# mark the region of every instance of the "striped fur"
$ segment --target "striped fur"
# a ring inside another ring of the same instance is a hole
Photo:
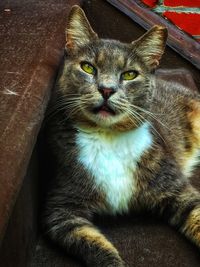
[[[177,83],[172,83],[157,79],[152,73],[159,61],[163,53],[166,39],[166,29],[156,26],[139,39],[129,45],[112,40],[98,39],[97,35],[91,28],[83,12],[79,7],[75,6],[71,12],[68,26],[66,47],[68,55],[65,59],[56,84],[51,109],[52,115],[47,124],[47,137],[57,171],[47,198],[46,207],[44,213],[44,225],[47,235],[65,251],[83,260],[87,266],[104,267],[123,267],[127,264],[122,260],[117,250],[112,244],[96,227],[92,222],[96,215],[107,214],[129,213],[135,209],[142,209],[156,213],[165,218],[167,222],[176,228],[200,248],[200,193],[190,185],[190,178],[193,171],[199,163],[200,145],[200,96]],[[110,109],[105,109],[105,100],[100,89],[102,88],[112,87],[113,92],[106,102]],[[94,65],[95,71],[92,75],[85,72],[81,66],[82,61]],[[134,70],[135,76],[134,80],[122,80],[122,73]]]

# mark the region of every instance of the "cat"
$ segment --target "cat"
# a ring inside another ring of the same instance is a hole
[[[176,228],[200,248],[200,194],[191,184],[189,179],[200,160],[200,97],[198,93],[194,92],[177,83],[169,82],[156,78],[154,72],[157,67],[164,52],[167,36],[167,31],[165,27],[156,25],[137,40],[130,43],[122,43],[116,40],[100,39],[91,27],[82,9],[74,5],[69,16],[66,34],[66,53],[63,64],[56,83],[52,101],[52,115],[47,123],[48,143],[51,148],[57,170],[51,188],[48,193],[44,214],[44,224],[47,235],[68,253],[80,258],[87,266],[102,267],[122,267],[127,266],[115,247],[98,229],[93,222],[94,216],[128,214],[136,210],[144,210],[165,218],[168,223]]]

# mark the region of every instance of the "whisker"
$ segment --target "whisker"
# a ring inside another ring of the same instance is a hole
[[[68,102],[66,101],[62,103],[58,103],[55,105],[50,109],[49,110],[45,118],[47,120],[48,120],[60,112],[64,110],[64,111],[73,110],[75,109],[82,104],[85,104],[86,102],[86,100],[81,101],[79,100],[81,99],[77,99],[80,101],[73,101]]]
[[[151,122],[144,118],[141,114],[137,113],[137,115],[143,119],[144,119],[144,121],[148,122],[150,125],[152,129],[157,135],[159,137],[163,140],[164,143],[166,143],[165,139],[163,137],[156,129]]]
[[[128,113],[128,116],[129,118],[132,122],[134,124],[138,127],[139,127],[139,124],[136,123],[140,122],[136,114],[130,113],[130,111],[127,107],[127,105],[120,105],[119,101],[115,100],[117,101],[112,101],[113,106],[115,107],[122,112],[124,112]],[[133,116],[134,120],[132,118]]]
[[[164,127],[168,130],[171,131],[168,127],[159,120],[154,114],[155,113],[153,113],[142,108],[135,105],[131,104],[132,107],[141,111],[144,113],[145,113],[155,120]]]
[[[152,123],[139,113],[136,111],[132,109],[131,109],[126,106],[125,110],[129,115],[133,116],[134,119],[138,121],[137,122],[139,121],[140,125],[141,124],[145,121],[149,123],[153,131],[162,139],[164,143],[166,143],[163,137],[162,136],[156,129],[152,124]],[[134,107],[132,106],[137,107],[133,105],[128,103],[129,107]],[[121,103],[118,102],[120,101],[115,101],[116,104],[117,102],[120,106]],[[145,110],[141,108],[141,109],[145,114]],[[147,111],[146,113],[148,114]]]

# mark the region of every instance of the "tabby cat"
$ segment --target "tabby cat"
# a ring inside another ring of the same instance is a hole
[[[200,194],[190,183],[189,178],[199,161],[200,149],[200,96],[179,84],[165,81],[155,77],[154,70],[158,65],[164,51],[167,35],[167,29],[161,26],[155,26],[140,38],[132,43],[124,43],[114,40],[100,39],[92,29],[82,9],[75,5],[70,13],[66,35],[66,54],[62,69],[57,80],[53,100],[53,115],[47,126],[50,146],[54,155],[57,168],[57,174],[48,195],[44,217],[46,232],[50,238],[68,253],[75,255],[83,260],[87,266],[102,267],[122,267],[126,265],[113,245],[93,224],[93,219],[104,214],[114,215],[131,213],[135,210],[145,210],[166,218],[168,223],[176,228],[200,248]]]

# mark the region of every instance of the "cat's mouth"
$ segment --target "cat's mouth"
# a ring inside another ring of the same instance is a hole
[[[98,114],[104,117],[111,116],[117,115],[116,114],[116,112],[111,108],[107,102],[104,102],[103,104],[97,107],[96,107],[93,109],[93,113]]]

